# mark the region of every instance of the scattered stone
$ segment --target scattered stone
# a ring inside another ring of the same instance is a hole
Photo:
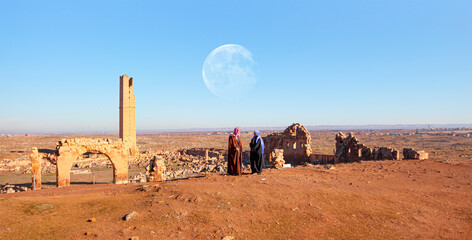
[[[325,165],[324,168],[329,170],[333,170],[336,168],[334,166],[330,165]]]
[[[88,218],[87,222],[96,222],[97,221],[96,218],[93,217],[89,219]]]
[[[82,169],[78,169],[74,170],[72,170],[71,169],[70,174],[80,175],[78,174],[90,174],[92,173],[90,169],[86,169],[80,170]]]
[[[139,173],[139,174],[129,177],[129,180],[127,180],[131,183],[142,183],[147,182],[147,178],[146,174],[142,173]]]
[[[132,220],[131,219],[136,217],[138,214],[137,212],[133,211],[125,215],[122,219],[126,221]]]
[[[160,189],[158,185],[141,185],[137,190],[145,192],[156,191],[157,193],[159,189]]]
[[[17,185],[9,184],[7,183],[6,185],[2,186],[0,184],[0,193],[5,194],[18,192],[27,191],[30,189],[27,187]]]

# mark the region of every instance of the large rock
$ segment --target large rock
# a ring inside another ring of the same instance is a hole
[[[137,212],[133,211],[125,215],[122,219],[126,221],[132,220],[131,219],[136,217],[138,214]]]

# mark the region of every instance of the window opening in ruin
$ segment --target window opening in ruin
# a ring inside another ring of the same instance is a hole
[[[95,181],[95,184],[109,184],[113,182],[113,165],[111,161],[108,156],[99,152],[87,152],[80,156],[73,162],[70,174],[70,181],[71,185],[86,184],[93,184]]]
[[[293,149],[296,150],[296,142],[294,142],[293,145]]]

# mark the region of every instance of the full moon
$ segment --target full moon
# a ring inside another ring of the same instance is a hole
[[[203,65],[202,73],[204,82],[209,90],[215,95],[221,98],[228,99],[235,99],[244,95],[253,87],[256,82],[256,79],[253,70],[255,63],[252,57],[252,53],[241,45],[233,44],[227,44],[214,49],[207,57]]]

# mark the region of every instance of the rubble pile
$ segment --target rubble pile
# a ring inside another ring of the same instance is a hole
[[[129,183],[142,183],[147,182],[147,177],[145,173],[139,173],[139,174],[129,177]]]
[[[18,158],[14,159],[4,159],[0,161],[0,171],[3,172],[23,171],[29,168],[30,168],[31,163],[29,159],[28,155],[23,155]]]
[[[364,158],[364,160],[398,160],[400,159],[400,155],[398,150],[385,147],[381,147],[379,148],[374,148],[372,151],[372,159]]]
[[[4,159],[0,160],[0,172],[14,172],[31,173],[31,162],[30,158],[27,153],[15,159]],[[42,173],[54,173],[56,169],[55,168],[55,157],[54,153],[46,152],[39,152],[40,158],[44,159],[41,164]]]
[[[5,186],[0,185],[0,193],[3,194],[8,193],[12,193],[26,191],[31,190],[28,187],[15,185],[6,183],[8,184],[4,185]]]
[[[195,176],[207,173],[225,173],[227,170],[227,164],[226,159],[227,155],[227,151],[222,149],[217,149],[211,148],[207,149],[203,148],[193,148],[189,149],[153,151],[143,151],[135,160],[130,161],[130,165],[134,165],[146,168],[146,173],[141,173],[129,178],[130,182],[161,181],[157,179],[161,178],[164,180],[168,180],[184,178]],[[243,151],[243,170],[250,171],[249,151]]]

